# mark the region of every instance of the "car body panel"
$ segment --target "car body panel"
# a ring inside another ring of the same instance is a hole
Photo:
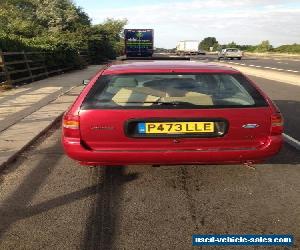
[[[102,166],[129,165],[143,165],[147,164],[156,165],[202,164],[232,164],[247,163],[249,162],[254,163],[259,162],[278,153],[282,144],[282,138],[278,136],[270,136],[267,142],[259,148],[251,149],[252,148],[238,150],[230,148],[219,150],[157,150],[146,150],[142,149],[136,150],[117,150],[93,151],[84,147],[80,141],[64,137],[62,141],[65,151],[68,156],[84,165]]]
[[[152,150],[159,148],[165,150],[176,148],[180,150],[198,148],[210,149],[217,148],[247,148],[258,147],[267,141],[269,134],[268,127],[270,127],[270,121],[267,117],[271,116],[268,108],[262,108],[257,116],[257,109],[250,109],[220,110],[216,116],[215,110],[158,110],[154,109],[144,110],[83,110],[79,112],[80,120],[80,125],[81,139],[93,150],[97,150],[130,149],[137,150],[142,148]],[[187,134],[183,137],[172,135],[168,138],[132,138],[126,135],[126,123],[132,119],[138,119],[146,121],[150,119],[158,121],[161,120],[177,120],[181,121],[186,120],[192,120],[196,118],[202,118],[214,120],[216,118],[220,118],[229,121],[227,133],[223,137],[203,138],[192,137]],[[254,124],[258,124],[258,128],[244,128],[244,124]],[[243,118],[242,113],[247,111],[247,118]],[[172,140],[176,137],[179,142],[174,144]],[[93,116],[93,120],[88,118]]]

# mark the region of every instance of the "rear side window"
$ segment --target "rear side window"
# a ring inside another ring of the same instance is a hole
[[[172,108],[176,109],[185,108],[227,108],[256,107],[267,106],[267,103],[261,95],[243,75],[239,74],[218,74],[143,74],[109,75],[100,77],[88,94],[82,105],[81,109],[105,109],[116,108],[120,109],[127,108],[142,108],[147,109]]]

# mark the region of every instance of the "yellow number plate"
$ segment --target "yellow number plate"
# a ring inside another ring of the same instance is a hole
[[[148,122],[144,123],[140,123],[139,126],[139,133],[154,134],[176,134],[195,133],[210,133],[214,132],[214,122],[155,122],[151,123]]]

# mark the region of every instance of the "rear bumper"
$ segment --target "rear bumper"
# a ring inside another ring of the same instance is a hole
[[[281,149],[283,141],[282,136],[271,136],[268,141],[261,148],[241,149],[204,150],[155,150],[109,150],[111,151],[105,150],[97,151],[85,149],[78,139],[62,138],[62,142],[65,152],[68,156],[84,165],[157,165],[168,165],[191,164],[216,164],[237,163],[241,163],[249,161],[258,162],[277,154]]]

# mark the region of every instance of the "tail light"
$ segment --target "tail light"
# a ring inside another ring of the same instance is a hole
[[[80,138],[80,127],[79,116],[77,115],[65,114],[63,118],[63,125],[62,123],[63,129],[63,133],[65,137],[78,138]]]
[[[276,113],[272,115],[271,116],[271,135],[279,135],[283,133],[283,118],[281,114],[282,113]]]

